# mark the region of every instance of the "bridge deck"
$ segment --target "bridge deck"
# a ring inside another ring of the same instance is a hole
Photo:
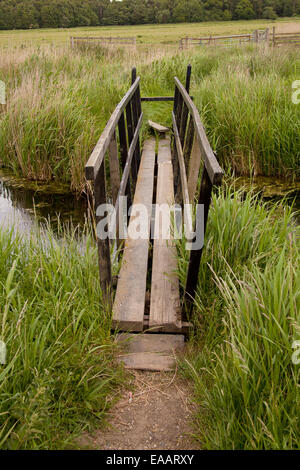
[[[159,211],[154,214],[155,226],[153,245],[153,250],[148,250],[152,242],[150,230],[151,207],[153,202],[170,206],[174,205],[173,174],[170,143],[169,138],[159,139],[157,159],[155,155],[155,139],[149,139],[145,142],[137,182],[134,200],[134,204],[143,204],[147,207],[148,219],[148,239],[135,239],[130,237],[130,228],[135,222],[135,215],[131,215],[128,231],[129,236],[126,241],[113,310],[113,326],[122,331],[140,332],[146,330],[150,332],[181,333],[182,329],[180,314],[180,306],[179,283],[176,273],[177,268],[176,247],[172,238],[172,221],[170,216],[168,221],[169,227],[170,239],[164,239],[166,234],[162,230],[162,221]],[[146,297],[150,298],[150,310],[147,306]],[[147,277],[151,282],[147,292]],[[148,275],[152,265],[152,274]],[[157,172],[156,182],[154,176]]]

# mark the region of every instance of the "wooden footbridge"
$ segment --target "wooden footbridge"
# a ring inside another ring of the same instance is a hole
[[[203,248],[190,251],[185,288],[180,287],[177,271],[176,246],[174,238],[174,222],[170,216],[168,222],[170,228],[168,237],[161,231],[158,207],[162,205],[191,207],[194,202],[204,206],[204,232],[208,217],[212,188],[221,184],[223,172],[209,143],[197,109],[189,95],[191,70],[188,65],[185,87],[178,78],[174,78],[175,92],[173,97],[140,97],[140,77],[136,77],[136,69],[132,70],[132,85],[112,114],[86,166],[86,177],[94,182],[94,198],[97,228],[107,215],[98,209],[111,200],[115,209],[114,227],[116,238],[114,257],[118,256],[120,268],[115,289],[112,274],[112,240],[97,233],[100,279],[104,299],[113,309],[113,328],[120,332],[120,338],[126,339],[127,350],[119,357],[128,368],[155,370],[170,369],[174,361],[174,350],[183,347],[184,337],[188,332],[197,284],[199,267]],[[150,125],[155,131],[155,137],[150,137],[141,144],[141,130],[143,118],[142,103],[166,101],[173,102],[172,119],[172,131],[150,121]],[[128,207],[142,205],[147,216],[142,237],[131,236],[132,230],[135,226],[137,214],[131,213],[126,237],[122,221],[127,220],[128,213],[124,213],[124,201],[126,197]],[[192,209],[188,213],[188,220],[192,221]],[[156,229],[153,237],[152,224]]]

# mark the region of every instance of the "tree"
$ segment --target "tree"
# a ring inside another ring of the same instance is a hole
[[[277,18],[277,14],[276,13],[272,7],[265,7],[263,11],[262,18],[267,19],[275,20]]]
[[[243,19],[247,20],[255,18],[255,14],[251,3],[250,0],[240,0],[235,9],[235,18],[238,19]]]

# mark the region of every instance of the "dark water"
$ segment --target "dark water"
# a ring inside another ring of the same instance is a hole
[[[84,198],[77,199],[71,194],[67,185],[58,186],[55,182],[48,185],[42,185],[35,183],[31,183],[23,179],[13,177],[9,172],[0,169],[0,226],[10,226],[14,224],[25,232],[34,226],[35,216],[41,224],[47,218],[55,232],[56,229],[58,216],[62,223],[70,222],[74,225],[83,225],[88,212],[87,203]],[[277,201],[286,197],[286,203],[290,204],[294,203],[294,209],[300,211],[300,181],[293,183],[277,179],[264,177],[261,177],[252,182],[247,178],[237,178],[236,183],[237,188],[241,186],[248,188],[252,187],[259,192],[264,200]],[[297,217],[297,220],[300,225],[300,212]]]
[[[284,199],[286,204],[292,206],[295,213],[295,219],[300,225],[300,181],[293,182],[271,177],[257,177],[253,180],[243,177],[236,180],[237,187],[243,187],[247,189],[253,188],[255,192],[258,192],[263,200],[272,202],[276,202]]]
[[[58,216],[61,223],[69,222],[75,225],[83,225],[87,214],[87,202],[82,198],[77,198],[70,194],[69,188],[63,185],[59,187],[53,184],[47,185],[38,185],[35,183],[29,183],[25,180],[13,177],[7,172],[1,169],[0,172],[0,226],[10,226],[14,224],[23,231],[26,231],[33,227],[35,218],[41,223],[45,223],[45,219],[49,220],[52,228],[56,230],[58,223]]]

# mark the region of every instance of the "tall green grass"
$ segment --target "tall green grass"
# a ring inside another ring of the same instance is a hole
[[[174,91],[174,74],[184,81],[187,63],[191,63],[193,68],[191,92],[200,111],[211,143],[223,166],[238,174],[261,174],[283,176],[295,178],[299,177],[300,128],[299,108],[291,102],[292,82],[299,78],[300,60],[298,51],[293,49],[286,51],[248,47],[227,49],[196,48],[188,51],[166,50],[162,46],[150,49],[130,50],[85,46],[71,50],[67,47],[49,46],[27,46],[2,49],[0,59],[0,79],[6,81],[7,105],[0,110],[0,161],[13,171],[31,179],[46,180],[55,179],[69,183],[72,190],[80,193],[85,189],[84,165],[115,106],[130,85],[130,70],[135,64],[140,75],[143,95],[172,95]],[[165,124],[171,125],[171,104],[149,103],[144,106],[145,116]]]
[[[101,302],[101,292],[99,286],[96,247],[89,233],[80,237],[75,232],[63,230],[58,241],[49,229],[42,233],[38,231],[26,239],[15,231],[0,229],[0,338],[7,346],[7,363],[0,366],[0,449],[54,449],[74,446],[74,438],[92,425],[99,425],[117,392],[118,386],[122,381],[122,373],[114,363],[114,338],[110,336],[110,314]]]
[[[300,229],[294,223],[291,209],[280,204],[271,207],[261,202],[252,194],[229,189],[214,196],[208,227],[206,246],[200,272],[194,320],[197,326],[188,357],[183,365],[184,372],[193,379],[195,386],[195,398],[198,405],[196,432],[203,447],[210,449],[295,449],[300,447],[299,385],[300,367],[292,362],[293,342],[300,337]],[[184,283],[187,261],[181,255],[181,278]]]

